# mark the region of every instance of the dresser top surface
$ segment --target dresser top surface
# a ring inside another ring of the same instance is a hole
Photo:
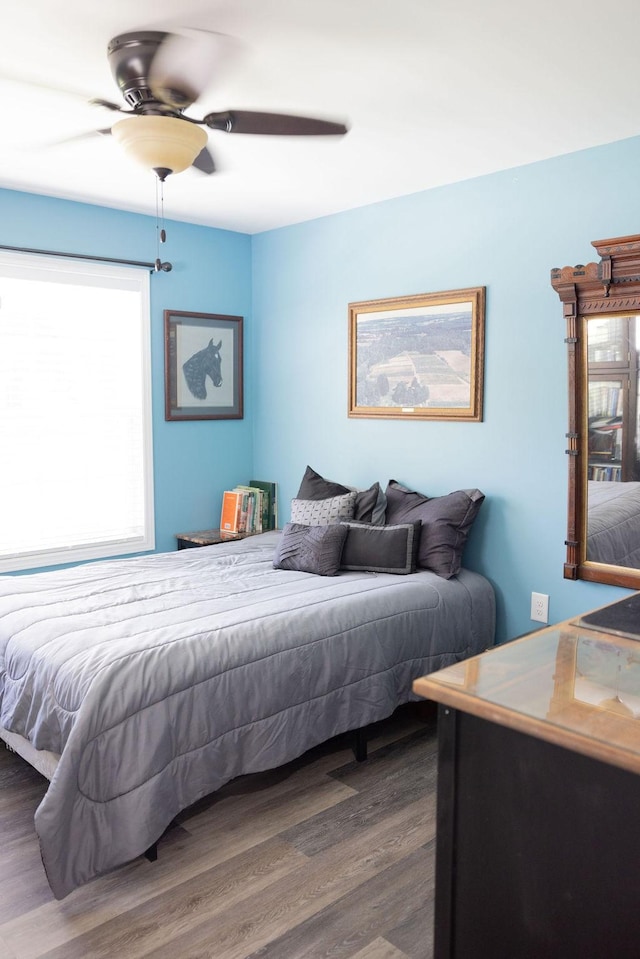
[[[479,717],[508,726],[606,762],[640,773],[640,641],[591,629],[569,621],[500,646],[415,681],[413,687],[417,694]]]

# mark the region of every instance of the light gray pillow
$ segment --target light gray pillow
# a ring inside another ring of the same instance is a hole
[[[353,491],[345,494],[320,500],[313,500],[293,499],[291,503],[291,522],[311,526],[320,526],[338,523],[344,520],[353,519],[357,492]]]
[[[415,573],[417,565],[417,555],[420,542],[421,520],[412,523],[384,526],[378,526],[367,523],[346,522],[342,524],[349,530],[342,554],[341,567],[346,570],[401,574]]]
[[[275,551],[273,566],[277,569],[302,571],[324,576],[333,576],[338,574],[344,543],[347,536],[347,527],[340,524],[335,524],[320,526],[309,526],[293,523],[286,523]]]

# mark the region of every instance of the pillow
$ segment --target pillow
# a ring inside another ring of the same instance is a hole
[[[456,491],[444,496],[432,498],[403,486],[394,480],[390,480],[386,490],[387,503],[386,514],[387,525],[410,522],[420,519],[422,523],[418,556],[418,566],[431,570],[446,579],[457,574],[461,568],[463,551],[471,528],[485,497],[478,489]]]
[[[357,521],[366,522],[381,526],[385,524],[386,497],[378,482],[376,482],[369,489],[365,490],[357,491],[354,517]]]
[[[377,482],[366,490],[355,490],[357,494],[354,517],[357,521],[370,522],[382,525],[385,521],[386,496]],[[309,466],[307,466],[297,495],[297,499],[312,500],[319,500],[340,495],[354,490],[354,487],[350,487],[325,479]]]
[[[338,523],[342,520],[352,519],[354,515],[356,492],[350,492],[340,496],[335,496],[320,500],[313,500],[293,499],[291,503],[291,522],[312,526],[320,526],[329,524]]]
[[[307,466],[297,495],[298,499],[316,500],[323,499],[343,494],[350,492],[349,488],[341,484],[327,480],[315,471],[309,466]]]
[[[410,523],[397,525],[379,526],[367,523],[343,522],[348,531],[341,559],[341,569],[352,570],[400,574],[407,574],[416,572],[417,554],[420,541],[421,520]]]
[[[347,528],[339,524],[312,527],[295,523],[286,523],[276,548],[273,564],[275,569],[294,570],[325,576],[333,576],[338,574],[343,548],[347,534]]]

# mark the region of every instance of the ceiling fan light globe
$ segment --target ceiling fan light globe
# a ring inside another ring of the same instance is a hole
[[[206,144],[208,139],[207,133],[201,127],[186,120],[162,116],[148,116],[140,115],[118,120],[111,128],[112,135],[128,155],[148,169],[154,170],[159,168],[179,173],[191,166]]]

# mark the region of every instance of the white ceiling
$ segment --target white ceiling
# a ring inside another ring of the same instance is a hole
[[[235,108],[297,113],[347,122],[351,131],[343,138],[256,137],[210,132],[209,144],[221,172],[207,178],[193,169],[167,179],[164,192],[165,217],[253,233],[640,134],[640,81],[637,52],[640,5],[637,0],[542,0],[528,4],[505,0],[234,0],[108,0],[33,0],[3,4],[0,38],[0,92],[4,103],[0,140],[0,186],[155,214],[155,176],[124,157],[111,136],[52,146],[51,141],[112,124],[120,115],[86,104],[90,96],[121,101],[106,58],[106,44],[115,35],[137,29],[208,28],[230,36],[215,78],[188,115]]]

